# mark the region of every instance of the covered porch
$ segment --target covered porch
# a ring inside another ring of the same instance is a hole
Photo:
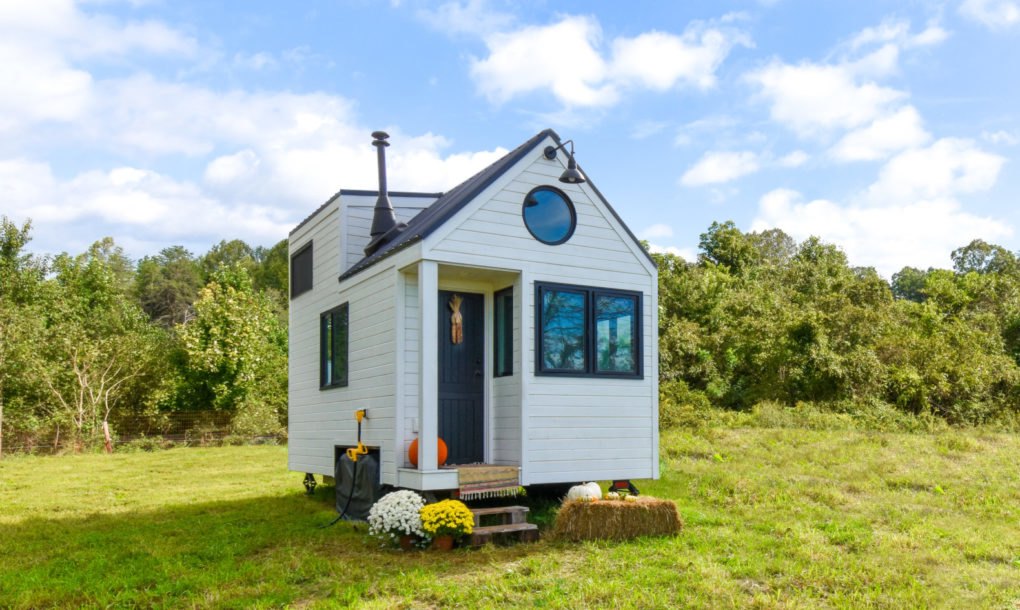
[[[459,490],[463,493],[498,493],[520,484],[522,444],[522,377],[523,364],[522,271],[422,260],[398,270],[397,346],[403,346],[404,356],[398,359],[397,379],[404,382],[398,390],[398,441],[402,439],[402,450],[397,452],[397,486],[422,490]],[[439,444],[441,438],[447,450],[446,464],[441,464]],[[417,449],[414,461],[408,450],[415,439]]]

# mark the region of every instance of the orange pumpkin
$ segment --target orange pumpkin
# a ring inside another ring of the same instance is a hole
[[[448,456],[448,450],[444,440],[438,437],[438,449],[437,462],[440,466],[445,464]],[[409,448],[408,455],[409,460],[413,467],[418,467],[418,440],[416,437],[412,442]]]

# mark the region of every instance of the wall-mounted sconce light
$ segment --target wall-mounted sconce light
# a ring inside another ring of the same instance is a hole
[[[577,165],[574,158],[573,141],[569,140],[555,147],[547,146],[544,150],[544,155],[547,159],[552,160],[556,158],[558,150],[570,143],[570,151],[568,154],[568,161],[567,168],[560,177],[558,181],[569,184],[580,184],[586,182],[584,175],[577,169]]]

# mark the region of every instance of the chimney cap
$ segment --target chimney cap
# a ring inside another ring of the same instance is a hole
[[[391,137],[386,132],[382,131],[376,131],[371,134],[374,139],[378,141],[383,141]]]

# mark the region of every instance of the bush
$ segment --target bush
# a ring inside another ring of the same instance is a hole
[[[671,381],[660,384],[659,417],[659,429],[667,429],[675,427],[688,427],[695,428],[710,424],[715,418],[716,411],[705,394],[701,391],[689,389],[686,383],[682,381]]]
[[[117,452],[150,452],[167,449],[171,448],[175,446],[175,442],[159,437],[148,437],[143,435],[139,437],[119,444],[115,447]]]

